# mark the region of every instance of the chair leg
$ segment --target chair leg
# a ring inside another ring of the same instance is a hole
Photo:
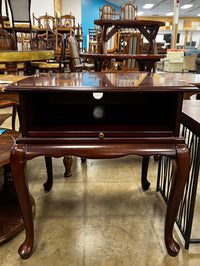
[[[13,104],[12,117],[12,130],[15,130],[15,125],[17,110],[17,108],[16,104]]]
[[[147,179],[147,175],[149,162],[149,157],[143,157],[142,163],[142,167],[141,182],[143,190],[148,190],[150,185],[150,183]]]
[[[69,177],[73,174],[71,172],[71,168],[73,161],[73,157],[69,155],[65,155],[63,158],[63,162],[65,167],[65,171],[64,175],[65,177]]]
[[[45,183],[43,184],[45,191],[50,191],[53,185],[53,178],[52,163],[52,157],[46,156],[45,157],[45,161],[47,173],[47,179]]]

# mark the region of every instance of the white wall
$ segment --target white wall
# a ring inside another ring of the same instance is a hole
[[[71,12],[74,17],[75,15],[76,21],[76,25],[77,23],[81,24],[81,0],[62,0],[62,15],[69,14]]]
[[[47,11],[48,15],[50,15],[54,16],[54,0],[32,0],[31,5],[31,19],[32,17],[32,13],[34,13],[35,17],[38,17],[44,15]],[[3,6],[2,13],[5,14],[6,14],[5,9],[4,0],[3,1]]]
[[[50,15],[54,16],[54,0],[32,0],[31,5],[31,18],[33,12],[36,18],[37,17],[44,15],[47,12],[48,15]],[[77,23],[81,24],[81,0],[62,0],[62,13],[63,15],[68,14],[71,12],[74,17],[75,15],[76,20],[76,24]],[[3,1],[3,12],[1,13],[5,14],[4,0]]]
[[[46,12],[49,15],[54,16],[54,0],[32,0],[31,5],[31,16],[33,12],[36,17],[43,16]]]

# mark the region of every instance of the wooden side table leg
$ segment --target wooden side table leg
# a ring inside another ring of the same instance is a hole
[[[71,171],[71,167],[73,163],[73,157],[69,155],[65,155],[63,158],[63,162],[65,167],[65,171],[64,176],[66,177],[70,177],[72,175]]]
[[[53,185],[53,177],[52,162],[52,157],[46,156],[45,157],[45,161],[47,173],[47,181],[43,184],[45,191],[50,191]]]
[[[185,185],[189,175],[190,160],[190,156],[189,151],[187,145],[182,144],[178,144],[176,148],[177,148],[177,154],[176,161],[174,169],[175,169],[171,187],[171,189],[168,203],[167,208],[165,224],[165,244],[169,255],[171,256],[175,256],[179,253],[180,247],[177,242],[173,239],[173,229],[175,221],[178,211],[180,202],[183,195]]]
[[[148,170],[149,160],[150,157],[149,156],[147,157],[143,157],[142,163],[142,167],[141,182],[143,190],[148,190],[150,185],[150,183],[147,179],[147,174]]]
[[[33,224],[32,209],[30,196],[27,182],[25,173],[26,167],[25,150],[25,146],[22,144],[17,144],[19,145],[14,145],[11,152],[11,166],[15,187],[19,202],[24,222],[25,231],[26,235],[25,240],[20,247],[18,251],[22,259],[27,259],[30,255],[33,247],[34,239],[34,231]]]

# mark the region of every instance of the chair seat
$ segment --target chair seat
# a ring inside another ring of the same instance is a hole
[[[10,21],[4,21],[3,24],[4,24],[4,28],[8,28],[11,29],[12,28],[11,23]],[[2,28],[2,24],[0,22],[0,28]]]
[[[46,68],[50,69],[55,68],[59,68],[59,63],[41,63],[41,65],[40,63],[38,67],[41,69],[42,68]],[[61,64],[61,68],[65,67],[64,66],[64,64]]]
[[[4,69],[2,70],[6,69],[6,65],[4,64],[0,64],[0,69]]]
[[[93,68],[94,66],[94,64],[84,63],[80,64],[78,64],[74,67],[79,68],[85,68],[83,67],[89,68]]]

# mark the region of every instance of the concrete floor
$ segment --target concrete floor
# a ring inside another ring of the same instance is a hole
[[[30,191],[35,200],[36,208],[36,213],[34,221],[35,237],[34,249],[31,257],[23,261],[18,254],[18,249],[25,237],[24,231],[9,241],[0,246],[0,266],[7,266],[68,266],[116,266],[120,265],[129,266],[178,266],[195,266],[200,264],[200,244],[191,244],[189,250],[184,250],[184,241],[175,227],[174,235],[181,247],[181,251],[177,257],[170,257],[166,252],[163,233],[166,206],[160,194],[156,192],[157,162],[151,158],[148,176],[151,185],[148,191],[143,191],[140,184],[141,168],[141,158],[136,156],[129,156],[124,158],[105,160],[87,160],[83,164],[79,158],[74,158],[72,169],[72,176],[68,178],[63,178],[64,168],[61,158],[53,158],[54,178],[54,185],[50,192],[45,192],[42,185],[46,178],[46,171],[43,157],[38,157],[28,162],[27,172]],[[200,238],[199,215],[196,224],[193,229],[193,235]],[[197,206],[199,206],[200,199],[198,189]],[[2,126],[9,127],[10,119]]]

